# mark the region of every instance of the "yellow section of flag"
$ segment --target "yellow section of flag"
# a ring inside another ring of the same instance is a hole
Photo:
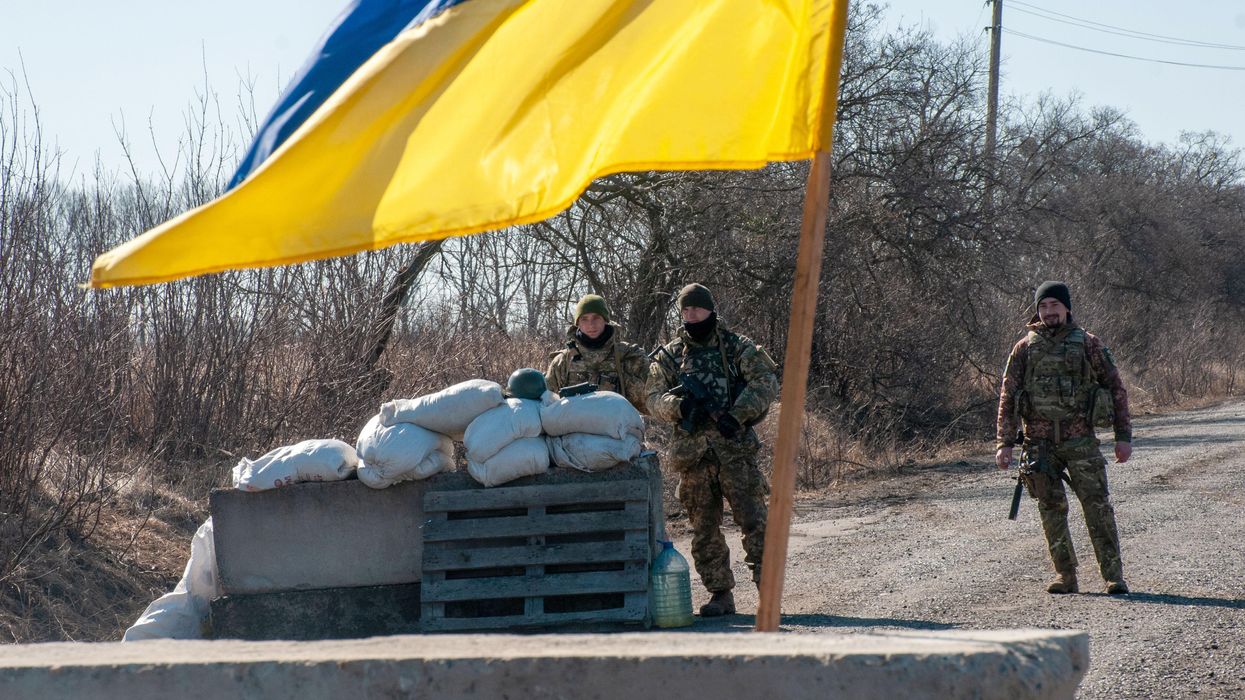
[[[829,148],[848,0],[469,0],[416,27],[406,30],[364,64],[248,180],[218,198],[159,226],[95,259],[91,287],[152,283],[223,270],[301,262],[407,242],[437,239],[541,220],[567,208],[595,177],[623,171],[762,167],[768,161],[804,159]]]

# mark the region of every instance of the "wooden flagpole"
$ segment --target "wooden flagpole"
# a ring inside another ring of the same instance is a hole
[[[802,430],[813,330],[824,246],[831,173],[832,126],[835,115],[849,0],[839,0],[833,4],[830,28],[829,54],[825,77],[821,119],[820,150],[815,152],[806,186],[782,382],[778,433],[773,460],[773,474],[765,539],[756,630],[762,632],[777,632],[779,624],[796,474],[795,464]]]

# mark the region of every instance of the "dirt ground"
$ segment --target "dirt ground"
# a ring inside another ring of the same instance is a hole
[[[1015,474],[997,471],[990,454],[949,465],[904,469],[894,476],[799,501],[791,535],[781,628],[801,632],[874,633],[893,629],[924,630],[1011,628],[1080,629],[1090,634],[1091,666],[1078,695],[1083,698],[1245,697],[1245,540],[1240,532],[1245,504],[1245,403],[1230,404],[1136,421],[1133,457],[1126,464],[1115,464],[1109,439],[1104,446],[1130,596],[1105,596],[1079,506],[1072,505],[1069,519],[1078,554],[1081,594],[1057,596],[1044,592],[1052,573],[1034,502],[1026,493],[1017,522],[1006,520]],[[697,630],[750,629],[758,597],[743,565],[738,531],[728,531],[737,579],[738,616],[696,622]],[[676,519],[671,529],[678,549],[690,558],[688,534]],[[708,598],[693,573],[695,607]]]

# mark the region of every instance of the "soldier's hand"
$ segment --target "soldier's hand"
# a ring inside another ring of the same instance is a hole
[[[1116,457],[1117,463],[1125,463],[1131,456],[1132,449],[1130,442],[1116,442],[1114,446],[1114,452]]]
[[[743,426],[730,413],[724,412],[717,418],[716,426],[720,434],[724,437],[730,440],[734,439],[743,431]]]
[[[998,468],[1004,470],[1008,469],[1011,463],[1012,459],[1013,448],[1007,447],[1002,447],[997,450],[996,455],[996,464]]]
[[[697,402],[690,396],[686,396],[680,399],[678,406],[681,419],[686,420],[693,414],[697,406]]]

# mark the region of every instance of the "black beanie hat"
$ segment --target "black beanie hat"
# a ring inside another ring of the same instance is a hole
[[[1035,292],[1034,301],[1036,307],[1044,298],[1053,298],[1061,302],[1070,311],[1072,308],[1068,286],[1065,283],[1056,281],[1046,281],[1041,284]]]
[[[713,297],[709,289],[704,286],[697,283],[691,283],[682,288],[678,294],[677,298],[678,308],[681,310],[688,307],[698,307],[711,311],[715,310]]]

